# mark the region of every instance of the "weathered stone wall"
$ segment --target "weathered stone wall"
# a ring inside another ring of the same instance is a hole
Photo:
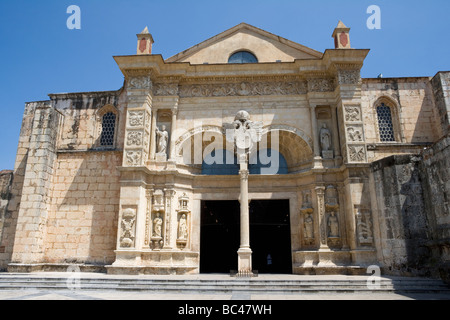
[[[397,155],[372,163],[373,180],[375,184],[376,204],[378,209],[376,213],[378,227],[377,246],[379,258],[382,266],[387,273],[407,275],[439,276],[448,277],[450,225],[450,219],[448,201],[450,187],[449,180],[449,136],[439,142],[419,155]]]
[[[423,184],[424,193],[425,195],[424,200],[431,236],[431,240],[429,246],[432,252],[432,262],[434,267],[437,268],[441,276],[448,281],[450,280],[450,133],[434,145],[423,152],[423,162],[421,163],[420,174]]]
[[[11,197],[11,188],[13,177],[13,172],[8,170],[3,170],[5,171],[0,171],[0,239],[1,241],[3,232],[6,213],[9,201]],[[5,252],[5,246],[0,247],[0,252],[3,253]]]
[[[122,152],[110,152],[59,153],[55,166],[55,173],[51,190],[51,208],[48,219],[45,250],[45,261],[51,263],[69,263],[73,262],[91,264],[111,264],[114,260],[114,252],[116,244],[117,227],[119,207],[119,174],[115,167],[121,166]]]
[[[419,77],[417,78],[397,78],[375,79],[363,79],[361,103],[362,101],[362,109],[366,141],[369,147],[368,156],[370,162],[377,161],[394,154],[404,154],[419,153],[423,149],[424,145],[432,143],[441,137],[435,125],[435,111],[432,91],[429,77]],[[393,120],[394,131],[396,139],[396,143],[385,143],[381,142],[378,128],[378,120],[376,108],[381,102],[391,107]]]
[[[14,178],[12,183],[10,199],[4,217],[2,236],[0,239],[0,270],[5,270],[8,264],[11,260],[16,233],[17,219],[22,196],[22,192],[28,155],[29,151],[33,120],[36,108],[48,105],[50,103],[48,102],[37,102],[27,103],[25,107],[19,139],[14,171]]]
[[[450,120],[450,72],[439,72],[431,81],[433,91],[437,114],[437,120],[440,125],[436,127],[439,131],[439,137],[445,136],[449,132]]]
[[[60,133],[58,139],[58,150],[73,150],[84,151],[98,147],[98,140],[100,137],[100,132],[99,127],[101,123],[101,119],[98,115],[99,110],[105,106],[111,106],[117,109],[118,115],[118,120],[117,124],[120,128],[124,119],[123,108],[125,105],[121,100],[121,91],[108,91],[106,92],[78,93],[66,94],[54,94],[50,95],[54,107],[64,115],[64,120],[61,126]],[[117,137],[117,145],[122,145],[123,137],[123,130],[116,130],[119,134]]]

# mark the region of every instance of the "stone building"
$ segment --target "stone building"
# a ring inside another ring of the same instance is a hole
[[[12,272],[65,270],[68,265],[77,264],[85,271],[98,271],[119,274],[169,274],[224,273],[232,270],[303,274],[365,273],[368,265],[379,265],[385,273],[437,276],[447,274],[449,257],[449,156],[450,72],[440,72],[434,77],[361,79],[360,73],[369,50],[351,48],[350,31],[341,21],[333,33],[334,49],[319,52],[244,23],[167,59],[152,52],[153,38],[147,28],[138,35],[137,55],[114,57],[125,78],[124,86],[118,91],[51,94],[48,101],[26,103],[14,172],[2,174],[0,268]]]

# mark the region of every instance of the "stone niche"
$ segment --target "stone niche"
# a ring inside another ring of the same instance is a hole
[[[176,241],[178,249],[182,250],[189,247],[190,229],[191,212],[189,209],[189,197],[184,193],[179,199],[178,204],[179,206],[177,212],[177,239]]]
[[[161,190],[156,190],[153,195],[153,202],[151,216],[151,224],[150,247],[153,250],[161,250],[164,245],[164,231],[165,209],[165,205],[164,192]]]

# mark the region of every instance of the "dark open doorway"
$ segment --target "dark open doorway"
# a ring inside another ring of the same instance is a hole
[[[250,204],[250,244],[252,251],[253,269],[261,273],[292,274],[292,264],[291,241],[289,200],[252,200]]]
[[[261,273],[292,274],[291,242],[289,200],[252,200],[250,204],[250,243],[252,251],[253,269]],[[200,273],[228,273],[232,270],[237,270],[237,253],[240,243],[240,203],[236,201],[202,201],[201,209]]]
[[[237,270],[237,253],[240,243],[240,203],[237,201],[202,201],[201,208],[201,227],[200,260],[200,273],[228,273],[232,270]]]

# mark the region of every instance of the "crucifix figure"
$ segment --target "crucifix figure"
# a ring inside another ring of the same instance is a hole
[[[252,251],[250,247],[250,234],[249,211],[248,180],[249,175],[248,164],[248,155],[251,149],[261,140],[262,130],[262,122],[251,122],[249,113],[245,111],[239,111],[235,117],[235,121],[231,124],[225,124],[226,134],[227,140],[234,143],[237,153],[240,169],[239,173],[240,177],[240,234],[240,247],[238,251],[238,272],[241,274],[252,274]]]

